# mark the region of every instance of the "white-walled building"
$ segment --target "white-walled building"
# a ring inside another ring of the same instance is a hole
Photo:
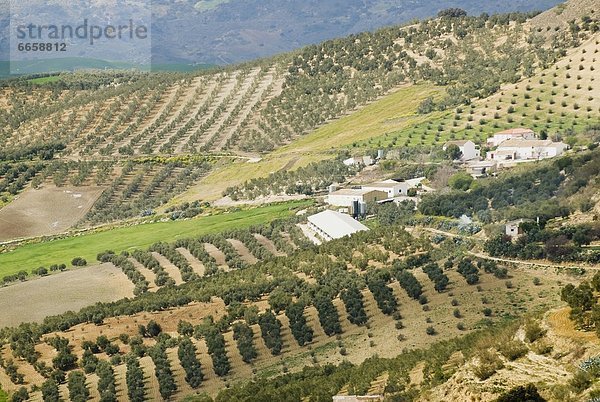
[[[473,141],[467,140],[456,140],[454,141],[449,141],[444,144],[443,148],[444,152],[450,145],[456,145],[460,150],[462,154],[460,160],[465,161],[475,159],[480,157],[480,151],[477,147]]]
[[[376,190],[371,190],[362,188],[364,189],[342,189],[331,193],[326,196],[325,202],[330,205],[342,207],[351,207],[353,202],[357,201],[360,203],[377,202],[389,198],[387,192]]]
[[[405,182],[397,182],[393,180],[388,181],[371,183],[366,185],[363,185],[362,188],[364,190],[378,191],[387,193],[388,198],[392,198],[403,195],[407,195],[408,188],[408,184]]]
[[[550,140],[532,140],[512,139],[503,142],[494,150],[487,153],[486,159],[499,161],[508,160],[537,160],[551,158],[561,155],[567,149],[567,145],[561,142],[553,142]]]
[[[498,132],[492,137],[488,138],[487,145],[491,147],[495,147],[499,145],[505,141],[514,139],[529,140],[535,140],[535,134],[532,129],[524,128],[515,128]]]
[[[369,230],[366,226],[351,217],[351,216],[330,210],[326,210],[308,217],[308,227],[322,238],[327,241],[344,237],[360,231],[365,231]]]
[[[519,237],[523,232],[521,226],[524,222],[528,222],[530,220],[524,219],[521,219],[512,221],[506,223],[505,228],[505,234],[513,239]]]
[[[374,164],[375,162],[371,156],[366,155],[366,156],[348,158],[342,162],[347,166],[352,166],[359,165],[370,166]]]

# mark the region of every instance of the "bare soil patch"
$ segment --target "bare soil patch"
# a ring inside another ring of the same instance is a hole
[[[60,314],[70,310],[76,311],[84,307],[100,302],[111,302],[127,297],[133,297],[133,285],[122,272],[121,270],[111,264],[103,264],[60,273],[42,278],[13,285],[0,289],[0,327],[15,326],[23,322],[40,322],[47,316]]]
[[[245,245],[245,244],[240,241],[236,239],[227,239],[227,241],[231,244],[241,257],[244,261],[250,264],[254,264],[259,261],[258,260],[249,250]]]
[[[156,260],[157,260],[167,273],[175,282],[176,285],[180,285],[184,282],[181,275],[179,268],[169,261],[167,258],[156,252],[153,252],[152,254]]]
[[[0,241],[4,241],[21,238],[56,234],[65,232],[83,218],[85,214],[89,211],[104,189],[100,187],[58,187],[51,185],[38,189],[28,189],[10,204],[0,211]]]
[[[204,276],[205,272],[205,267],[203,263],[197,259],[185,248],[177,248],[177,250],[188,262],[192,268],[195,273],[201,277]]]
[[[283,256],[286,254],[279,251],[271,240],[260,234],[256,233],[252,234],[257,240],[260,243],[269,251],[274,255],[277,256]]]
[[[225,260],[225,256],[224,253],[215,246],[209,243],[204,243],[204,246],[207,253],[214,258],[218,266],[221,267],[228,269],[228,267]]]

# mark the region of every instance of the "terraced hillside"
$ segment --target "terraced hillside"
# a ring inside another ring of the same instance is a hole
[[[600,98],[596,95],[598,91],[598,75],[596,71],[600,48],[600,35],[595,34],[575,49],[570,51],[554,65],[516,83],[503,85],[496,94],[481,100],[475,100],[469,105],[457,107],[453,112],[446,112],[431,120],[415,125],[400,132],[393,131],[381,136],[367,139],[363,145],[387,147],[402,146],[421,146],[440,145],[451,139],[470,139],[478,143],[485,143],[485,140],[496,132],[513,127],[529,127],[541,135],[576,142],[575,134],[582,131],[585,127],[597,125],[600,121]]]
[[[79,94],[87,91],[67,90],[56,101],[55,109],[60,108],[60,112],[23,122],[16,131],[6,136],[6,147],[12,147],[38,140],[53,140],[68,144],[64,155],[71,155],[77,158],[157,153],[172,154],[185,152],[220,150],[227,149],[225,145],[234,143],[239,131],[251,123],[251,112],[261,107],[281,87],[282,79],[274,67],[255,68],[200,76],[167,77],[143,76],[133,76],[134,83],[93,92],[95,96]]]
[[[327,42],[270,60],[217,72],[186,74],[123,74],[113,77],[101,74],[94,80],[77,85],[77,79],[70,76],[41,85],[18,80],[4,89],[8,108],[2,113],[3,127],[0,136],[6,149],[50,142],[65,144],[61,155],[80,158],[159,153],[238,151],[266,152],[281,146],[325,123],[365,105],[406,82],[431,81],[449,88],[435,103],[439,109],[447,109],[476,97],[484,98],[497,92],[502,84],[531,76],[538,70],[551,67],[557,58],[589,37],[597,25],[594,19],[575,22],[577,30],[560,28],[548,35],[536,24],[528,23],[528,15],[511,15],[433,19],[405,27],[396,27]]]
[[[566,4],[561,15],[579,15],[568,25],[554,10],[535,16],[518,14],[472,17],[444,17],[329,41],[270,59],[219,70],[180,74],[107,73],[103,72],[67,74],[45,80],[23,78],[7,82],[2,90],[6,107],[0,113],[1,170],[0,206],[7,204],[30,186],[36,188],[52,183],[60,187],[68,182],[88,185],[92,174],[100,175],[105,191],[79,225],[92,225],[137,218],[172,203],[217,200],[229,188],[277,172],[291,171],[334,157],[341,147],[351,152],[364,147],[369,152],[382,147],[438,147],[452,137],[481,140],[492,131],[521,124],[532,127],[544,135],[565,138],[597,123],[599,106],[595,92],[595,55],[598,49],[597,20],[592,13],[593,3]],[[170,162],[185,153],[209,156],[210,165]],[[111,168],[102,161],[119,159]],[[143,159],[151,154],[160,159]]]
[[[26,340],[20,331],[2,349],[4,373],[13,373],[14,383],[1,375],[3,389],[16,390],[21,384],[53,386],[47,379],[55,366],[68,372],[86,372],[86,386],[93,400],[98,400],[103,389],[98,376],[108,376],[115,385],[114,393],[121,400],[135,400],[134,395],[143,394],[149,399],[172,397],[178,399],[196,392],[215,395],[221,390],[249,378],[267,378],[307,366],[338,363],[345,359],[360,363],[370,354],[392,357],[402,349],[426,346],[431,340],[465,334],[505,315],[521,314],[524,310],[555,305],[557,296],[552,279],[535,289],[528,289],[533,276],[525,271],[484,268],[479,269],[467,259],[457,261],[447,260],[442,250],[399,230],[387,228],[315,248],[306,242],[295,225],[282,223],[167,243],[157,243],[148,249],[120,255],[103,254],[98,258],[119,266],[135,285],[138,307],[118,302],[111,305],[91,307],[81,313],[48,319],[40,326],[29,326],[33,337]],[[141,383],[131,380],[138,364],[144,374]],[[60,385],[59,394],[70,401],[67,385]],[[102,361],[110,363],[109,375],[104,370]],[[30,396],[36,401],[42,394],[34,391]],[[465,265],[470,265],[474,271],[467,274]]]

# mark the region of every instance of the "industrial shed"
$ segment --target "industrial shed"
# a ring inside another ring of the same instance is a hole
[[[330,210],[326,210],[308,218],[308,227],[315,232],[326,241],[337,239],[347,236],[357,232],[369,230],[368,228],[348,215]]]

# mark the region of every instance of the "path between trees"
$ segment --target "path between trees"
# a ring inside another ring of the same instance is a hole
[[[500,262],[524,265],[532,267],[556,268],[569,269],[579,269],[581,268],[595,270],[600,270],[600,266],[580,265],[575,265],[555,264],[542,261],[527,261],[510,259],[497,257],[493,257],[483,253],[479,253],[469,250],[468,254],[478,258]],[[465,238],[473,238],[473,236],[465,235],[460,235],[434,228],[422,227],[422,229],[434,233],[443,235],[454,238],[462,237]],[[410,228],[413,230],[416,228]]]

